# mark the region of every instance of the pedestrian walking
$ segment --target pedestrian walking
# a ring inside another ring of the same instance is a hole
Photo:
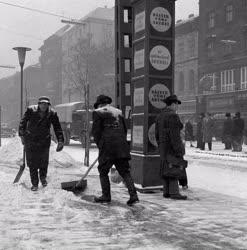
[[[243,137],[244,130],[245,124],[244,120],[241,117],[241,116],[240,112],[236,112],[235,115],[234,119],[233,117],[232,132],[232,145],[233,149],[232,151],[240,152],[242,151]]]
[[[99,164],[98,168],[100,180],[102,191],[102,196],[94,198],[95,202],[103,203],[111,201],[111,196],[110,183],[108,174],[112,166],[114,165],[127,186],[130,197],[131,198],[127,201],[127,205],[132,205],[139,201],[134,183],[131,176],[130,171],[130,167],[129,163],[130,157],[130,150],[129,145],[126,138],[127,134],[127,130],[124,118],[122,114],[122,111],[110,105],[112,103],[112,99],[110,97],[103,95],[99,95],[94,105],[92,132],[92,134],[99,150],[99,155],[98,160]]]
[[[187,167],[187,161],[183,160],[184,152],[184,146],[181,139],[180,135],[183,125],[180,120],[178,115],[176,114],[178,106],[182,101],[178,100],[176,95],[171,95],[164,100],[166,106],[161,113],[157,118],[156,123],[155,135],[158,145],[160,153],[161,163],[161,176],[164,180],[164,184],[163,197],[167,198],[183,200],[187,199],[187,196],[181,195],[179,192],[178,180],[183,177],[184,173],[184,168]]]
[[[190,119],[188,119],[185,124],[185,141],[189,141],[190,143],[190,147],[194,147],[192,142],[193,142],[194,139],[193,134],[193,127],[191,121],[190,123]]]
[[[32,186],[31,189],[33,192],[38,190],[39,179],[44,187],[47,186],[47,174],[49,159],[49,150],[51,142],[51,138],[50,129],[52,125],[57,138],[58,143],[56,151],[61,151],[63,148],[64,139],[63,134],[57,113],[50,107],[50,99],[45,96],[41,96],[38,101],[38,105],[35,105],[28,107],[25,113],[20,122],[19,127],[19,135],[25,148],[27,163],[28,167],[29,167]]]
[[[225,150],[231,149],[232,147],[232,130],[233,122],[232,124],[231,114],[227,112],[225,115],[226,116],[226,120],[224,121],[223,128],[222,141],[225,145]]]
[[[197,125],[197,134],[196,132],[197,140],[197,148],[202,149],[203,147],[203,134],[202,127],[204,115],[204,113],[201,113],[198,118]]]
[[[214,129],[214,122],[213,118],[212,118],[210,113],[206,113],[206,117],[203,118],[202,127],[203,139],[202,150],[205,150],[205,145],[207,142],[208,146],[208,148],[211,152],[212,148],[212,141]]]

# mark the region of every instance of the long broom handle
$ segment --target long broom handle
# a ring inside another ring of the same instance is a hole
[[[82,181],[85,177],[86,178],[90,171],[94,166],[97,162],[98,160],[98,156],[95,160],[90,166],[82,177],[81,179]]]

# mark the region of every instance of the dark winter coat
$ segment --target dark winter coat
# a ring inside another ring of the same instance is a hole
[[[166,107],[158,117],[157,116],[155,131],[155,135],[159,148],[161,160],[161,175],[165,172],[165,168],[167,168],[168,167],[167,162],[167,156],[169,155],[177,158],[178,159],[183,160],[183,156],[185,152],[183,143],[182,142],[180,135],[180,131],[183,129],[183,125],[180,120],[178,115],[169,107]]]
[[[228,118],[224,121],[223,128],[223,137],[226,136],[232,135],[232,129],[233,123],[231,118],[230,117]]]
[[[25,141],[25,147],[34,151],[40,151],[50,147],[51,139],[51,132],[50,134],[51,123],[52,125],[57,138],[58,142],[64,142],[63,134],[57,113],[53,110],[49,108],[43,117],[41,117],[41,112],[37,104],[32,106],[28,107],[23,117],[20,122],[19,129],[19,136],[23,136]]]
[[[208,118],[204,118],[203,121],[202,126],[203,138],[203,142],[210,143],[212,142],[212,139],[214,131],[214,120],[210,117]]]
[[[245,123],[243,119],[242,118],[238,118],[234,117],[233,119],[232,130],[232,136],[243,136],[244,126],[245,128]]]
[[[122,111],[110,105],[105,106],[97,109],[93,112],[93,118],[92,133],[94,140],[97,145],[99,149],[99,164],[103,163],[108,160],[125,159],[130,159],[130,149],[126,138],[127,134],[127,130],[124,118],[122,115]]]
[[[198,141],[202,141],[203,135],[202,127],[203,121],[203,120],[204,119],[200,118],[197,123],[197,135],[196,133],[197,139]]]
[[[192,141],[193,139],[193,128],[192,124],[188,121],[187,123],[186,121],[185,128],[185,140],[188,141]]]

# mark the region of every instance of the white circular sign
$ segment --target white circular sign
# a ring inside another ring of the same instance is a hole
[[[148,136],[150,143],[156,147],[158,147],[158,146],[155,136],[155,123],[153,123],[150,127],[148,131]]]
[[[158,31],[159,32],[164,32],[168,30],[171,26],[172,22],[172,19],[170,14],[168,10],[162,7],[157,7],[153,9],[150,16],[150,22],[154,29]]]
[[[162,71],[166,69],[170,66],[171,62],[171,55],[169,51],[165,46],[161,45],[156,45],[158,46],[153,47],[151,51],[150,52],[150,62],[152,66],[156,69],[160,71]]]
[[[149,93],[149,100],[151,104],[155,107],[159,109],[161,109],[165,108],[166,104],[162,101],[169,96],[170,96],[170,92],[168,88],[163,84],[156,84],[150,88]]]

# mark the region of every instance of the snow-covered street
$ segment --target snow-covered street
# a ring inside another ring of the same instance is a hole
[[[11,184],[19,168],[18,164],[20,161],[22,149],[19,138],[3,140],[4,145],[0,150],[1,163],[0,184],[0,227],[0,249],[201,249],[247,249],[247,219],[246,215],[247,197],[247,158],[246,147],[242,153],[237,153],[221,150],[224,145],[217,143],[213,144],[214,151],[201,151],[194,148],[187,148],[186,157],[190,162],[187,170],[189,181],[189,189],[184,192],[190,198],[186,201],[176,201],[163,198],[161,192],[149,194],[139,194],[140,203],[130,208],[126,204],[128,196],[126,188],[121,184],[112,184],[112,203],[108,205],[100,205],[92,202],[93,196],[101,193],[96,166],[87,178],[88,188],[80,195],[76,196],[72,193],[61,190],[60,183],[64,181],[77,180],[86,170],[82,163],[84,151],[79,144],[75,143],[67,147],[60,153],[55,153],[55,145],[51,146],[50,163],[48,174],[48,186],[44,188],[40,187],[39,192],[30,192],[31,187],[28,169],[26,169],[19,183],[15,185]],[[90,152],[90,163],[97,157],[97,149],[93,148]]]

